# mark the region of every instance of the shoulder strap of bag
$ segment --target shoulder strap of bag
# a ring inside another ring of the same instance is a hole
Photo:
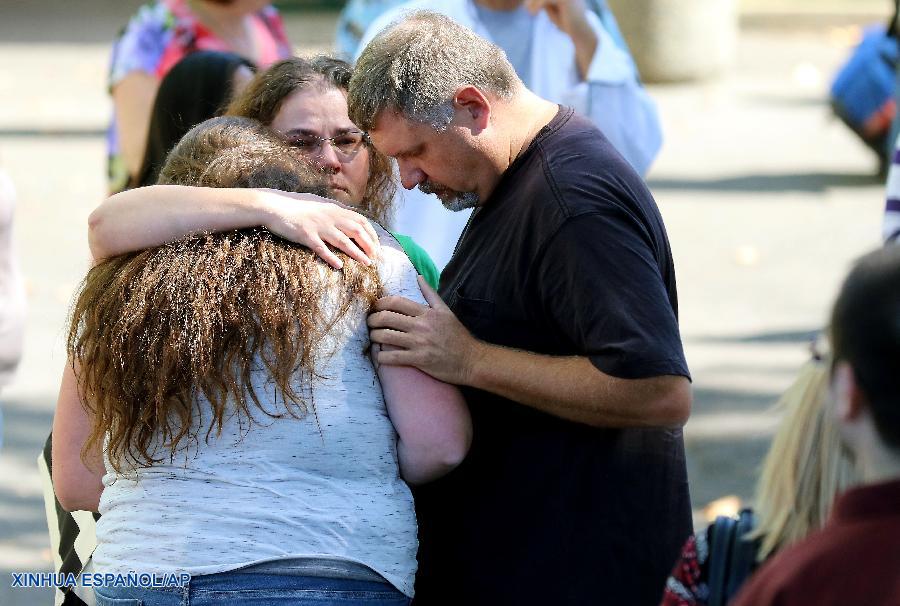
[[[726,586],[732,545],[735,535],[735,531],[738,521],[728,516],[718,516],[708,530],[709,556],[709,566],[708,583],[709,593],[708,606],[726,606]]]
[[[759,541],[745,538],[755,527],[755,518],[751,509],[745,509],[740,512],[734,531],[735,536],[733,540],[725,596],[726,600],[730,600],[737,592],[756,567],[756,555],[758,551]]]

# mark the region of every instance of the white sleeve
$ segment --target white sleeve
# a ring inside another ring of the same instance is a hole
[[[564,103],[592,120],[604,133],[613,145],[635,169],[641,175],[645,175],[662,145],[662,132],[656,106],[641,84],[635,65],[629,54],[619,47],[593,12],[588,12],[588,19],[598,39],[598,46],[590,65],[586,81],[577,82],[565,95]]]

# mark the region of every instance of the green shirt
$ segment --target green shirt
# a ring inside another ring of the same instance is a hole
[[[391,233],[397,240],[405,252],[418,273],[424,277],[426,281],[434,290],[438,290],[439,273],[434,263],[426,251],[413,241],[410,237],[393,232]]]

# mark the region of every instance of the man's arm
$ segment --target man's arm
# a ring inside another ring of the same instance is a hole
[[[682,426],[689,416],[691,404],[690,384],[686,377],[667,375],[643,379],[621,379],[601,372],[585,356],[556,357],[496,346],[475,339],[420,277],[420,285],[431,306],[424,306],[400,297],[386,297],[376,302],[375,311],[369,318],[372,341],[401,348],[393,351],[382,351],[376,355],[379,364],[413,366],[442,381],[479,388],[562,418],[597,427]]]
[[[190,187],[173,185],[156,185],[126,191],[112,196],[91,213],[89,220],[89,243],[94,259],[100,259],[163,244],[193,234],[263,226],[279,236],[306,246],[334,267],[341,268],[341,262],[327,246],[334,246],[358,261],[368,265],[377,253],[378,243],[377,235],[367,219],[358,213],[311,194],[293,194],[275,190]]]

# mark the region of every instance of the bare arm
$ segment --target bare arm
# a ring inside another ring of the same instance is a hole
[[[129,175],[136,175],[140,169],[145,151],[151,114],[159,83],[154,75],[141,71],[132,71],[119,81],[112,90],[112,97],[115,110],[119,149]]]
[[[376,303],[376,312],[369,317],[372,341],[395,346],[398,350],[380,352],[377,357],[379,364],[413,366],[442,381],[479,388],[565,419],[598,427],[681,426],[690,414],[691,400],[690,382],[684,377],[667,375],[643,379],[622,379],[602,373],[585,357],[556,357],[496,346],[475,339],[461,324],[446,305],[429,298],[438,296],[420,281],[431,306],[426,307],[400,297],[385,297]]]
[[[369,264],[370,258],[378,254],[377,236],[367,219],[353,211],[311,194],[292,194],[275,190],[210,188],[169,185],[156,185],[126,191],[113,195],[92,212],[89,218],[89,244],[95,260],[163,244],[191,234],[224,231],[262,225],[274,233],[308,247],[334,267],[341,268],[341,262],[329,249],[327,245],[336,247],[362,263]]]
[[[90,431],[91,419],[83,406],[78,392],[76,376],[70,361],[64,368],[53,426],[52,475],[54,490],[61,505],[68,511],[84,510],[97,512],[103,487],[102,480],[104,472],[102,453],[99,447],[88,453],[86,460],[82,459],[81,452]]]
[[[575,58],[577,67],[582,80],[587,79],[588,72],[599,43],[598,38],[588,20],[586,14],[588,10],[584,0],[527,0],[525,5],[533,15],[543,9],[554,24],[569,36],[575,49]]]
[[[467,454],[472,438],[471,418],[463,397],[456,387],[437,380],[413,367],[380,365],[376,364],[389,416],[399,436],[398,445],[398,457],[402,476],[409,484],[423,484],[444,475],[460,464]]]

